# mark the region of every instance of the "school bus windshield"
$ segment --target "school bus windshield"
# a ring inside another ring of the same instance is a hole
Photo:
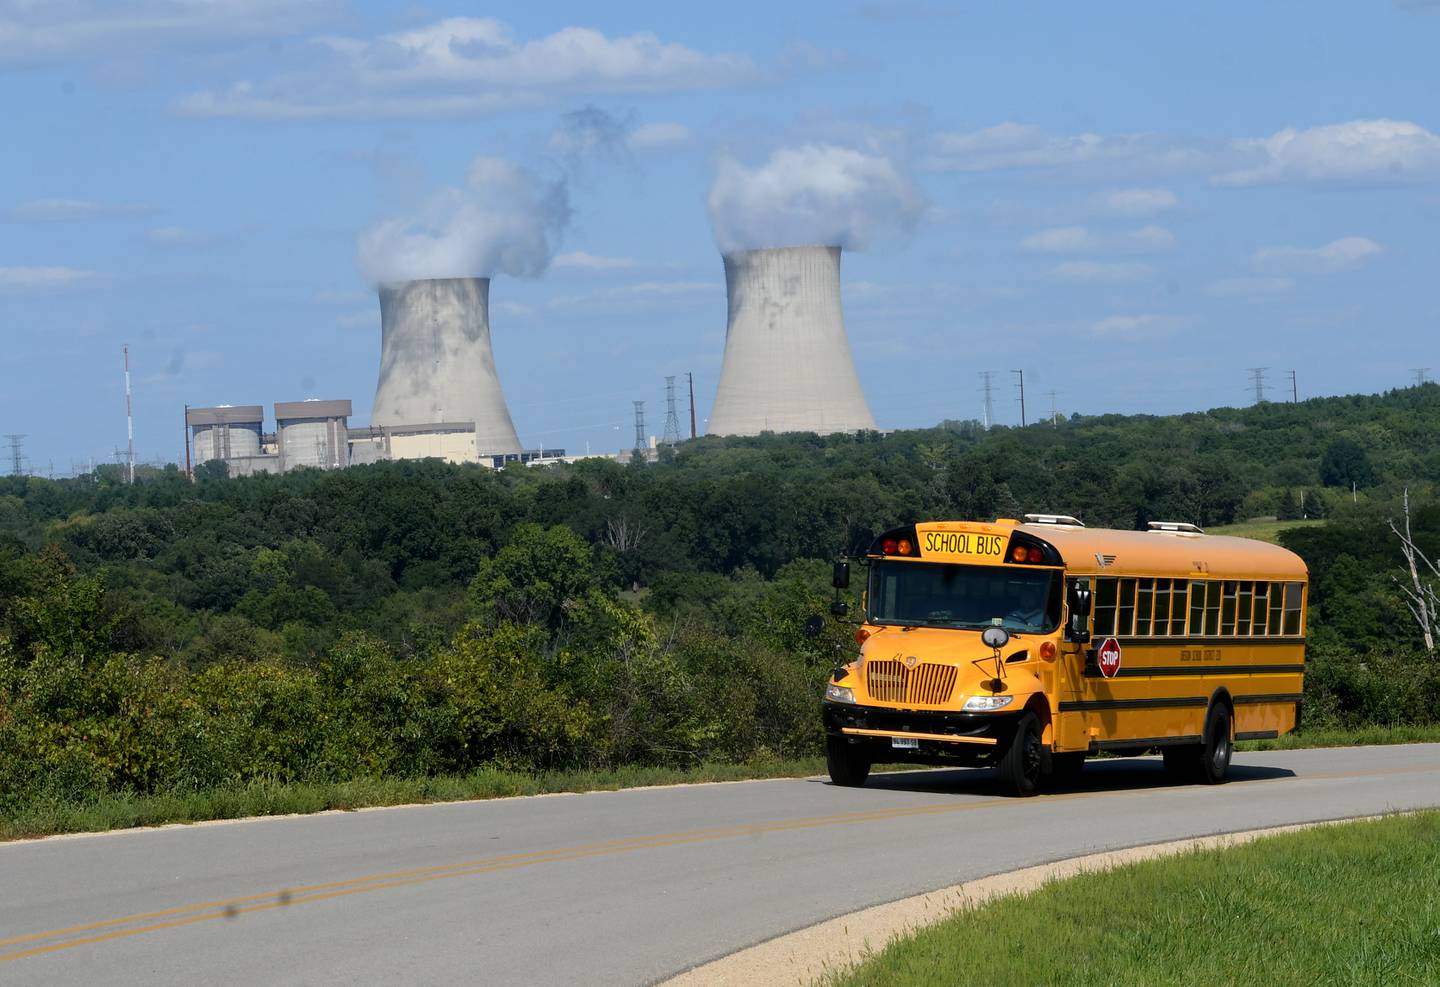
[[[1005,567],[889,561],[876,561],[871,568],[868,597],[868,620],[876,624],[978,629],[991,625],[998,618],[1006,629],[1023,633],[1048,633],[1060,623],[1060,573],[1053,571],[1039,571]]]

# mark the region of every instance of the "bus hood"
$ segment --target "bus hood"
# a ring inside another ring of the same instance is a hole
[[[903,629],[893,626],[878,628],[865,640],[855,672],[865,699],[857,695],[857,701],[912,706],[947,706],[965,696],[992,692],[981,684],[991,682],[997,674],[994,650],[982,643],[980,630],[916,627]],[[1038,688],[1039,647],[1045,636],[1025,635],[1013,638],[1001,651],[1007,687],[1001,691],[1022,695]]]

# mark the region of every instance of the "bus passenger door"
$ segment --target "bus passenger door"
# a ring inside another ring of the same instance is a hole
[[[1056,719],[1056,746],[1065,750],[1086,749],[1089,743],[1084,724],[1084,714],[1077,711],[1065,712],[1065,706],[1082,698],[1084,690],[1084,673],[1088,655],[1092,646],[1090,640],[1091,580],[1083,578],[1066,580],[1066,628],[1060,649],[1057,672],[1057,699],[1060,704],[1060,712]]]

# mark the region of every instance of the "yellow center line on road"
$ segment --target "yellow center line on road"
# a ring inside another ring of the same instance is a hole
[[[27,946],[0,955],[0,964],[88,945],[257,912],[436,881],[512,870],[544,863],[560,862],[773,833],[957,813],[1017,805],[1012,799],[994,798],[967,803],[901,807],[707,828],[668,834],[625,838],[571,847],[496,856],[449,864],[420,867],[152,911],[4,939],[0,939],[0,947]],[[1440,771],[1440,766],[1377,768],[1361,772],[1310,773],[1270,781],[1358,778],[1408,773]],[[1043,802],[1085,800],[1136,794],[1134,789],[1055,794],[1044,798]]]

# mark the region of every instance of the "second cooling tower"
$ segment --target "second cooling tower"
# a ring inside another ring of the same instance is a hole
[[[382,347],[380,373],[371,421],[376,426],[413,426],[473,422],[478,454],[517,454],[522,450],[496,372],[488,315],[489,278],[462,278],[409,281],[382,286],[379,293],[382,319]]]
[[[840,292],[840,247],[805,246],[738,251],[724,255],[728,306],[726,342],[719,386],[706,432],[719,435],[754,435],[765,431],[833,433],[875,429],[875,425],[856,374],[843,319]]]

